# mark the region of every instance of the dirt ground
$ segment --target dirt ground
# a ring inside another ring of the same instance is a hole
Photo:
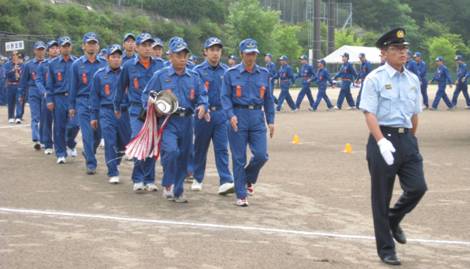
[[[164,200],[160,192],[137,195],[133,193],[130,178],[132,163],[125,161],[121,166],[121,185],[108,185],[102,148],[98,153],[98,173],[93,176],[86,176],[84,160],[81,154],[64,165],[56,165],[54,156],[47,156],[32,149],[28,109],[25,124],[11,126],[7,124],[6,107],[0,107],[0,268],[272,268],[385,268],[376,255],[370,204],[370,181],[365,158],[365,145],[368,134],[361,111],[346,111],[326,112],[323,103],[318,112],[309,112],[305,101],[302,110],[296,113],[282,112],[276,115],[276,135],[269,142],[270,159],[264,168],[248,208],[234,207],[235,196],[222,197],[217,195],[218,180],[212,150],[209,154],[208,168],[203,191],[199,193],[191,192],[186,184],[187,204],[177,204]],[[460,99],[460,108],[454,111],[446,111],[442,105],[440,111],[426,111],[421,114],[418,135],[429,190],[417,208],[401,224],[410,240],[406,245],[397,245],[397,252],[403,263],[402,268],[470,268],[470,113]],[[350,143],[353,150],[352,154],[342,153],[346,143]],[[300,143],[294,146],[291,142],[294,135],[299,135]],[[157,179],[160,183],[162,166],[158,165]],[[394,201],[400,193],[398,182],[394,194]],[[337,90],[329,90],[332,98],[336,100]],[[354,98],[358,89],[353,89]],[[434,88],[429,96],[434,97]]]

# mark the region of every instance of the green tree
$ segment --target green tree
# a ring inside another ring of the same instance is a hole
[[[274,43],[273,54],[276,55],[287,55],[292,62],[299,58],[302,52],[302,48],[299,43],[297,36],[301,28],[300,26],[283,24],[278,24],[274,30],[271,39],[275,41]]]
[[[263,10],[258,0],[239,0],[241,1],[234,2],[230,5],[228,18],[226,26],[227,32],[226,40],[228,45],[227,49],[233,53],[238,53],[238,43],[245,38],[253,38],[257,41],[261,52],[265,52],[272,51],[274,47],[271,37],[272,33],[277,25],[279,24],[279,12],[270,10]]]
[[[443,37],[434,37],[430,39],[429,39],[427,43],[428,43],[428,48],[430,60],[429,62],[434,62],[435,58],[439,56],[443,57],[448,67],[453,69],[455,66],[454,57],[456,53],[456,49],[454,45],[447,38]]]
[[[335,47],[338,48],[344,45],[359,46],[363,46],[365,43],[363,39],[359,37],[351,30],[347,29],[348,30],[336,30],[335,33]]]

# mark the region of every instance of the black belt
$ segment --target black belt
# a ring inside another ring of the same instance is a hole
[[[384,132],[399,134],[403,134],[408,133],[412,130],[410,128],[398,127],[392,127],[384,126],[380,126],[381,131]]]
[[[261,110],[263,106],[261,105],[246,105],[234,104],[233,107],[237,109],[242,109],[257,110]]]
[[[177,111],[172,114],[172,115],[180,117],[186,117],[191,116],[193,115],[193,111],[190,109],[178,109]]]
[[[211,106],[210,105],[209,110],[215,112],[213,111],[218,111],[222,110],[222,107],[220,106]]]
[[[7,85],[19,85],[19,82],[11,82],[7,81]]]

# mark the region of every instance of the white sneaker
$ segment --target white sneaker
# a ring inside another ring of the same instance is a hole
[[[172,200],[176,203],[188,203],[188,201],[185,196],[184,194],[180,195],[182,196],[176,197]]]
[[[248,202],[247,198],[243,199],[237,199],[236,201],[236,205],[242,207],[246,207],[248,206]]]
[[[171,187],[165,187],[164,185],[163,190],[163,197],[167,199],[168,200],[174,200],[174,193],[173,188],[174,190],[174,185],[169,186]]]
[[[158,191],[158,189],[157,185],[153,183],[148,183],[150,184],[146,184],[146,190],[150,192],[154,192]]]
[[[193,191],[201,191],[202,189],[202,185],[203,185],[202,181],[200,184],[197,180],[195,180],[192,182],[191,189]]]
[[[57,162],[55,163],[60,164],[65,164],[66,162],[66,161],[65,157],[58,157],[57,160]]]
[[[137,193],[143,192],[145,189],[145,187],[143,183],[141,182],[137,183],[134,183],[133,187],[133,191]]]
[[[233,193],[235,191],[234,187],[234,183],[232,182],[227,182],[229,183],[225,183],[219,186],[218,193],[220,195],[225,195],[231,193]]]
[[[8,120],[9,125],[10,124],[14,124],[15,123],[15,119],[11,118]]]
[[[110,177],[109,182],[111,184],[117,184],[121,181],[120,180],[118,176],[112,176],[114,177]]]
[[[22,120],[18,118],[18,119],[15,120],[16,125],[17,124],[21,124],[22,122]]]
[[[51,155],[53,153],[53,149],[51,148],[47,148],[46,150],[45,148],[44,154],[47,155]]]
[[[76,148],[74,148],[72,149],[67,147],[67,155],[75,158],[78,155],[77,152]]]

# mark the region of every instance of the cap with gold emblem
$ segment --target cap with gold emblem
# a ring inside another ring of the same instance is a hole
[[[376,43],[376,47],[381,49],[393,44],[404,45],[408,45],[409,43],[405,40],[406,34],[406,32],[404,28],[396,28],[386,33],[379,38]]]

